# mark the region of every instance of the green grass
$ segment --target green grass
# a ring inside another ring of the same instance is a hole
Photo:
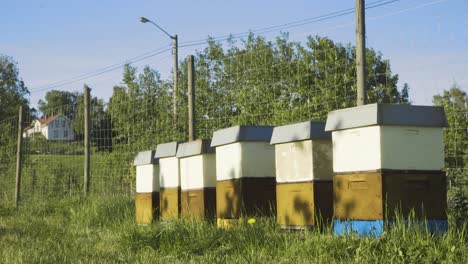
[[[138,226],[134,225],[133,198],[120,196],[108,197],[84,197],[71,196],[66,198],[26,200],[18,210],[4,204],[0,206],[0,262],[5,263],[248,263],[439,263],[468,263],[467,223],[457,227],[451,226],[450,231],[442,235],[434,236],[421,229],[409,229],[403,225],[398,226],[378,239],[352,237],[354,236],[334,237],[330,229],[303,231],[285,231],[278,228],[272,218],[259,218],[253,226],[245,225],[233,230],[220,230],[211,222],[178,221],[164,224],[156,223],[150,226]]]
[[[66,195],[73,195],[81,193],[83,189],[84,161],[84,157],[79,155],[25,155],[23,162],[21,188],[21,192],[24,198],[29,198],[34,197],[38,198],[59,197]],[[133,166],[133,155],[128,153],[96,153],[91,155],[91,193],[102,195],[121,194],[131,194],[134,188],[135,174],[135,169]],[[0,197],[13,195],[15,188],[15,162],[10,162],[5,170],[0,170]]]

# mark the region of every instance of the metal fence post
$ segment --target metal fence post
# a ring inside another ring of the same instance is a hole
[[[84,85],[84,194],[87,195],[90,189],[90,88],[86,85]]]
[[[22,156],[23,134],[23,107],[21,106],[19,107],[18,126],[17,148],[16,158],[17,162],[16,163],[16,177],[15,198],[15,206],[18,207],[19,202],[20,198],[21,182],[22,160]]]

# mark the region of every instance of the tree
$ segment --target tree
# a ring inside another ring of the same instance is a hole
[[[445,90],[441,95],[436,95],[432,98],[435,105],[444,107],[445,112],[449,123],[449,128],[445,130],[444,136],[445,148],[445,161],[446,173],[450,180],[451,186],[449,194],[449,201],[450,209],[457,220],[463,221],[468,215],[468,193],[466,187],[468,183],[468,174],[466,173],[468,169],[468,150],[467,146],[468,142],[468,98],[467,93],[460,88],[456,83],[449,90]]]
[[[72,119],[76,116],[78,101],[79,92],[72,92],[56,90],[51,90],[46,93],[45,97],[45,101],[41,99],[38,103],[38,107],[41,112],[46,116],[50,116],[56,114],[62,114],[66,116],[71,119]]]
[[[25,110],[29,110],[28,102],[27,97],[29,94],[29,92],[23,81],[19,76],[19,71],[16,64],[11,57],[0,54],[0,120],[19,115],[18,114],[18,106],[24,106]],[[29,111],[23,111],[26,113]]]
[[[251,34],[240,45],[231,39],[226,50],[220,43],[209,39],[208,47],[196,55],[196,82],[198,126],[210,128],[202,131],[201,137],[211,137],[213,130],[237,124],[248,125],[277,125],[313,119],[325,120],[328,112],[340,108],[356,106],[356,85],[355,48],[350,45],[342,45],[324,37],[309,37],[305,44],[289,41],[287,33],[272,41],[268,41],[262,37]],[[386,103],[410,103],[408,93],[410,87],[406,84],[401,91],[397,88],[398,75],[392,74],[389,60],[384,60],[381,53],[368,49],[366,58],[368,67],[367,74],[368,101]],[[181,80],[187,79],[183,71],[181,71]]]
[[[22,80],[19,76],[19,72],[16,63],[12,58],[0,54],[0,162],[0,178],[7,178],[14,173],[14,164],[16,160],[14,154],[16,149],[18,110],[20,105],[22,106],[25,120],[29,113],[29,109],[27,97],[29,95],[29,91]]]
[[[460,167],[465,167],[467,162],[468,126],[468,97],[466,92],[462,90],[456,83],[449,90],[445,90],[441,95],[436,95],[432,98],[435,105],[444,107],[448,121],[450,127],[446,130],[445,137],[445,147],[447,167],[451,168]]]
[[[127,64],[124,69],[124,75],[123,77],[124,85],[114,87],[114,91],[109,103],[109,110],[113,132],[113,144],[122,149],[129,150],[133,149],[138,150],[151,148],[155,148],[162,138],[168,139],[172,139],[172,126],[171,115],[172,111],[171,98],[171,82],[161,80],[159,73],[147,67],[144,68],[142,73],[137,76],[137,69]]]

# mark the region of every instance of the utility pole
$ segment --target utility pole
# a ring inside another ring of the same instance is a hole
[[[15,207],[18,207],[20,199],[21,187],[21,182],[22,160],[22,156],[23,134],[23,108],[21,105],[19,108],[18,127],[17,148],[17,152],[16,159],[17,157],[16,170],[16,178],[15,199]]]
[[[84,194],[87,195],[90,189],[90,88],[86,85],[84,85],[84,92],[83,90],[84,96]]]
[[[178,74],[178,38],[177,34],[174,34],[173,39],[173,53],[174,67],[173,72],[174,70],[173,83],[173,118],[174,126],[178,125],[177,124],[177,94]]]
[[[196,129],[195,106],[195,74],[194,61],[194,57],[193,55],[189,55],[187,59],[188,61],[188,119],[189,137],[189,141],[192,141],[196,139]]]
[[[356,11],[356,57],[357,91],[357,106],[365,105],[367,96],[366,95],[366,57],[365,34],[365,0],[356,0],[355,13]]]
[[[173,53],[174,67],[173,72],[174,70],[173,83],[173,122],[175,127],[177,128],[177,96],[178,72],[178,38],[177,34],[171,35],[165,30],[157,24],[154,22],[144,17],[140,17],[140,22],[145,23],[150,23],[157,27],[160,30],[170,38],[173,40]]]

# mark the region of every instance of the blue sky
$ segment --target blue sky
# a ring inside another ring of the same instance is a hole
[[[92,1],[88,0],[74,1],[45,0],[41,1],[1,0],[2,12],[0,19],[0,53],[13,57],[18,63],[21,77],[32,92],[30,99],[33,107],[46,91],[33,92],[39,88],[121,62],[138,55],[172,43],[170,39],[151,25],[139,23],[138,18],[144,16],[154,20],[169,32],[178,34],[180,42],[203,39],[209,36],[217,36],[248,31],[316,16],[354,7],[354,0],[329,0],[247,1],[243,0],[231,1],[161,1],[139,0],[130,1],[112,0]],[[406,81],[411,87],[410,96],[415,104],[431,105],[433,95],[447,89],[456,81],[464,90],[468,90],[468,0],[402,0],[367,11],[367,45],[382,52],[383,57],[390,60],[393,72],[400,75],[400,88]],[[335,41],[354,44],[354,14],[338,18],[288,29],[291,40],[302,41],[309,35],[327,36]],[[118,69],[93,78],[56,88],[71,91],[81,91],[84,82],[93,88],[92,95],[107,99],[112,93],[112,87],[121,82],[122,70]],[[161,72],[163,77],[169,77],[172,65],[170,51],[134,64],[140,68],[149,65]],[[183,58],[197,49],[203,49],[204,45],[181,49],[179,58]],[[263,36],[272,39],[280,32],[271,32]]]

